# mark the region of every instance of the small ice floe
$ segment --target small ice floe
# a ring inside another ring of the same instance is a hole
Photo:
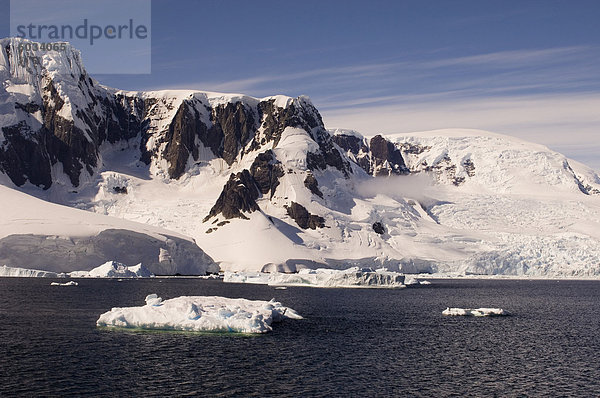
[[[506,316],[510,314],[508,312],[500,308],[481,308],[473,309],[455,308],[451,308],[447,307],[442,313],[443,315],[452,316],[474,316],[478,317],[491,316]]]
[[[145,299],[146,305],[151,306],[160,306],[162,303],[162,299],[160,296],[159,298],[157,294],[149,294],[151,295],[147,295]]]
[[[223,279],[223,275],[217,274],[207,274],[209,275],[204,275],[198,276],[199,279],[210,280],[221,280]]]
[[[125,328],[191,331],[259,333],[265,333],[272,330],[271,324],[287,318],[296,319],[303,319],[296,311],[273,300],[267,301],[228,298],[213,296],[185,296],[162,301],[156,294],[151,294],[146,297],[146,305],[138,307],[113,308],[109,311],[101,315],[97,321],[97,326]]]
[[[413,276],[409,275],[408,274],[405,278],[405,280],[404,284],[408,286],[410,285],[414,286],[421,285],[429,285],[432,283],[431,282],[424,280],[422,281]]]
[[[284,286],[278,286],[274,288],[276,289],[274,290],[285,290],[288,288]]]
[[[68,281],[70,282],[62,283],[57,282],[53,282],[49,285],[54,286],[77,286],[78,284],[78,282],[72,281]]]

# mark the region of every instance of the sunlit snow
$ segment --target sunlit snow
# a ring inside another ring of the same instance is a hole
[[[114,308],[100,316],[97,322],[97,326],[127,328],[191,331],[226,332],[255,333],[265,333],[272,330],[272,323],[281,321],[286,318],[295,319],[303,318],[295,311],[274,300],[266,301],[229,298],[213,296],[186,296],[163,300],[155,294],[147,295],[145,306],[136,307]]]

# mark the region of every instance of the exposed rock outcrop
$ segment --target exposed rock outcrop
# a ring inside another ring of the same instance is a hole
[[[258,155],[257,155],[250,169],[250,173],[254,179],[258,188],[263,195],[270,193],[271,198],[279,184],[279,179],[285,174],[280,163],[276,160],[272,151],[269,150]]]
[[[374,222],[372,226],[373,230],[378,234],[382,235],[385,233],[385,229],[384,225],[380,222]]]
[[[367,173],[374,176],[404,175],[410,172],[405,163],[401,151],[394,144],[380,135],[375,136],[368,141],[354,132],[346,133],[343,131],[335,131],[333,135],[333,139],[337,145],[346,151],[348,157],[351,159]]]
[[[249,171],[246,169],[236,174],[231,174],[220,195],[215,204],[211,209],[208,216],[203,220],[206,221],[212,217],[222,214],[225,219],[237,218],[248,219],[243,213],[250,213],[260,209],[256,201],[259,196],[259,192]]]
[[[312,173],[308,173],[304,181],[304,185],[314,194],[322,198],[323,198],[323,194],[320,190],[318,186],[318,182],[317,180]]]
[[[380,134],[370,139],[369,144],[372,162],[371,169],[372,174],[376,176],[386,176],[394,174],[408,174],[409,171],[405,164],[404,160],[400,151],[394,144],[384,138]]]
[[[295,202],[291,202],[291,205],[286,207],[287,212],[290,217],[295,220],[298,225],[303,229],[310,229],[323,228],[325,225],[325,220],[321,217],[317,215],[310,214],[307,209],[303,206]]]

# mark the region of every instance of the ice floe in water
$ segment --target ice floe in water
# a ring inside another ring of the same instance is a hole
[[[68,281],[70,282],[62,283],[57,282],[53,282],[49,285],[54,286],[77,286],[78,284],[77,282],[73,281]]]
[[[267,301],[227,298],[215,296],[185,296],[164,300],[155,294],[151,294],[146,297],[146,305],[138,307],[113,308],[109,311],[101,315],[97,321],[97,326],[162,330],[225,332],[258,333],[265,333],[272,330],[271,324],[287,318],[298,319],[303,319],[297,312],[273,300]]]
[[[82,277],[97,278],[141,278],[154,277],[154,275],[145,267],[141,264],[138,264],[134,266],[130,266],[114,261],[109,261],[89,271],[74,271],[68,274],[72,277],[77,277],[84,278]]]
[[[509,313],[500,308],[481,308],[473,309],[455,308],[451,308],[447,307],[442,313],[443,315],[452,316],[475,316],[479,317],[486,316],[504,316],[509,315]]]
[[[349,288],[353,287],[364,288],[396,288],[405,287],[405,278],[404,274],[388,271],[384,269],[376,270],[364,268],[353,267],[345,270],[321,269],[312,270],[310,269],[303,269],[296,273],[278,273],[240,272],[236,273],[230,272],[225,272],[224,278],[224,282],[235,283],[243,283],[266,284],[276,286],[301,286],[324,287],[338,287]]]

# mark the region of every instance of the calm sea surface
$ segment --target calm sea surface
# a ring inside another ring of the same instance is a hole
[[[398,290],[320,289],[293,287],[280,291],[268,286],[227,284],[196,279],[112,280],[79,280],[79,287],[50,286],[51,279],[0,278],[0,396],[199,396],[222,397],[270,396],[299,397],[336,396],[346,397],[447,396],[600,396],[600,281],[434,280],[432,285]],[[265,335],[249,336],[230,334],[191,334],[171,332],[130,332],[99,329],[94,325],[99,315],[112,307],[142,305],[148,293],[157,293],[165,299],[185,295],[213,295],[269,300],[273,297],[302,314],[305,320],[288,320],[274,325],[274,331]],[[468,307],[500,307],[513,313],[511,317],[489,318],[443,317],[441,313],[447,306]]]

